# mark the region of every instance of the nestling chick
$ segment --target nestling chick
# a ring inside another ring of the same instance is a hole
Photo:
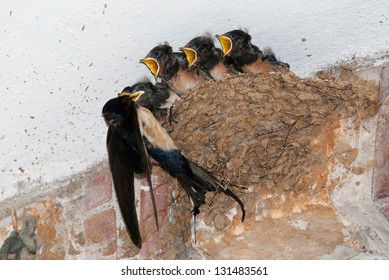
[[[197,88],[202,82],[206,80],[206,77],[201,76],[201,74],[194,70],[189,69],[185,58],[185,54],[181,52],[179,53],[174,53],[171,47],[166,43],[157,46],[148,53],[144,59],[140,60],[140,62],[146,65],[154,76],[155,78],[159,78],[166,82],[173,91],[180,95],[187,93],[190,90]]]
[[[238,73],[224,58],[222,50],[215,47],[213,40],[210,36],[201,36],[193,39],[180,49],[185,52],[189,67],[192,69],[195,69],[199,71],[203,71],[206,75],[211,77],[213,80],[218,81],[231,75]]]
[[[145,91],[136,101],[137,105],[145,107],[151,111],[154,116],[162,126],[169,130],[170,130],[169,126],[171,123],[171,112],[174,105],[180,98],[174,91],[170,89],[168,85],[163,81],[153,84],[148,80],[144,80],[146,81],[138,82],[131,86],[127,87],[122,90],[123,93],[134,93],[138,91]]]
[[[247,33],[241,30],[234,30],[221,35],[216,35],[221,44],[224,55],[231,57],[244,73],[280,72],[285,73],[290,71],[289,68],[290,68],[289,64],[277,60],[275,55],[270,48],[263,52],[256,46],[251,43],[251,36]]]

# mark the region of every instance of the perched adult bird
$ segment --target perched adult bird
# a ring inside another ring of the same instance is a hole
[[[163,81],[152,84],[149,80],[145,80],[128,87],[126,87],[121,91],[124,93],[134,93],[140,91],[145,91],[135,102],[140,106],[145,107],[151,111],[154,116],[165,129],[171,122],[171,111],[176,101],[180,100],[180,97]]]
[[[180,184],[188,195],[193,204],[193,215],[195,216],[200,212],[199,207],[205,203],[205,195],[207,191],[222,192],[234,199],[241,206],[243,222],[245,215],[244,206],[240,199],[230,190],[222,185],[213,175],[184,156],[166,131],[165,131],[147,108],[138,106],[135,102],[144,91],[139,91],[131,94],[122,93],[117,97],[110,100],[104,105],[102,112],[104,119],[108,125],[107,146],[110,167],[117,196],[122,215],[131,238],[135,245],[140,248],[142,244],[134,199],[134,173],[143,173],[149,169],[150,158],[156,161],[164,170],[177,179]]]
[[[185,54],[181,52],[177,53],[173,52],[172,47],[166,43],[154,47],[140,62],[146,65],[154,76],[156,78],[160,78],[164,81],[179,95],[185,94],[189,90],[197,88],[197,87],[208,78],[202,76],[201,74],[194,70],[189,70],[185,55]]]
[[[278,72],[282,72],[284,73],[289,72],[290,65],[288,64],[277,60],[276,56],[270,48],[267,49],[262,52],[259,48],[251,43],[251,36],[247,33],[241,30],[234,30],[221,35],[215,35],[220,42],[224,55],[231,57],[244,73]]]
[[[183,47],[181,49],[186,55],[188,62],[188,66],[193,69],[198,69],[196,70],[202,71],[208,76],[210,76],[213,80],[218,81],[238,72],[228,63],[228,57],[224,57],[221,49],[215,47],[213,40],[210,36],[201,36],[195,38],[190,41]]]
[[[139,91],[131,95],[127,95],[109,100],[104,106],[102,112],[103,116],[108,127],[107,138],[106,140],[109,164],[112,175],[114,186],[122,216],[128,232],[134,244],[140,249],[142,245],[135,203],[134,184],[134,173],[138,174],[145,173],[150,188],[150,192],[153,202],[154,214],[158,228],[158,222],[156,212],[155,200],[153,195],[150,175],[151,173],[151,167],[140,129],[138,117],[134,102],[141,94]],[[128,98],[132,102],[127,102]]]

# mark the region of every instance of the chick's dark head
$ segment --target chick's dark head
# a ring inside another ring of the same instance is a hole
[[[129,93],[131,94],[137,92],[143,91],[145,93],[141,95],[136,99],[136,103],[137,105],[145,107],[149,109],[152,109],[152,103],[153,95],[155,95],[155,87],[151,82],[147,81],[144,81],[136,83],[134,85],[127,87],[123,89],[122,93]]]
[[[129,93],[131,94],[140,91],[144,91],[146,95],[147,94],[153,92],[154,88],[154,85],[149,81],[141,81],[143,82],[138,82],[134,84],[131,86],[125,87],[122,91],[122,93]],[[140,98],[143,96],[141,95],[139,98]]]
[[[223,52],[225,56],[233,56],[235,51],[241,49],[246,48],[251,45],[251,36],[247,33],[241,30],[233,30],[228,32],[227,32],[222,35],[216,35],[217,39],[219,40],[222,47]]]
[[[201,36],[195,38],[190,41],[182,48],[181,49],[185,53],[190,67],[194,65],[199,65],[206,62],[209,58],[212,53],[216,53],[215,46],[213,42],[212,38],[211,38],[207,36]]]
[[[163,75],[165,68],[169,61],[174,56],[173,51],[171,46],[165,43],[157,46],[152,49],[145,57],[145,58],[140,60],[140,63],[142,63],[146,65],[151,72],[155,77],[160,77]]]

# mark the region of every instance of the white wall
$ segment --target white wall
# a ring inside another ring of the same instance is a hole
[[[106,128],[101,115],[101,109],[104,103],[124,87],[149,74],[148,70],[137,62],[155,45],[166,40],[176,49],[203,32],[222,33],[240,27],[248,27],[254,43],[261,47],[270,45],[279,57],[290,64],[293,71],[302,76],[310,75],[315,71],[338,61],[356,56],[377,56],[389,50],[389,5],[387,0],[352,0],[307,1],[289,0],[267,1],[261,0],[239,1],[212,0],[176,1],[84,0],[52,1],[2,0],[0,6],[0,158],[0,200],[29,191],[35,186],[80,171],[106,158],[105,141]],[[303,44],[302,38],[308,39]]]

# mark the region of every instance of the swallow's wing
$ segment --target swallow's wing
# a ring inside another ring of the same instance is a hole
[[[140,249],[142,245],[142,242],[140,234],[135,202],[134,183],[134,169],[136,172],[139,167],[136,161],[140,159],[139,155],[136,151],[124,144],[120,137],[116,128],[110,126],[108,130],[107,139],[107,146],[110,168],[112,175],[115,190],[122,216],[133,243]]]
[[[130,112],[131,115],[130,118],[133,123],[131,125],[136,138],[136,142],[139,149],[140,156],[142,164],[148,183],[149,187],[149,191],[152,201],[154,216],[157,230],[159,230],[157,211],[155,199],[152,186],[151,175],[151,166],[149,158],[140,128],[140,125],[144,125],[139,123],[137,109],[137,105],[132,101]]]

